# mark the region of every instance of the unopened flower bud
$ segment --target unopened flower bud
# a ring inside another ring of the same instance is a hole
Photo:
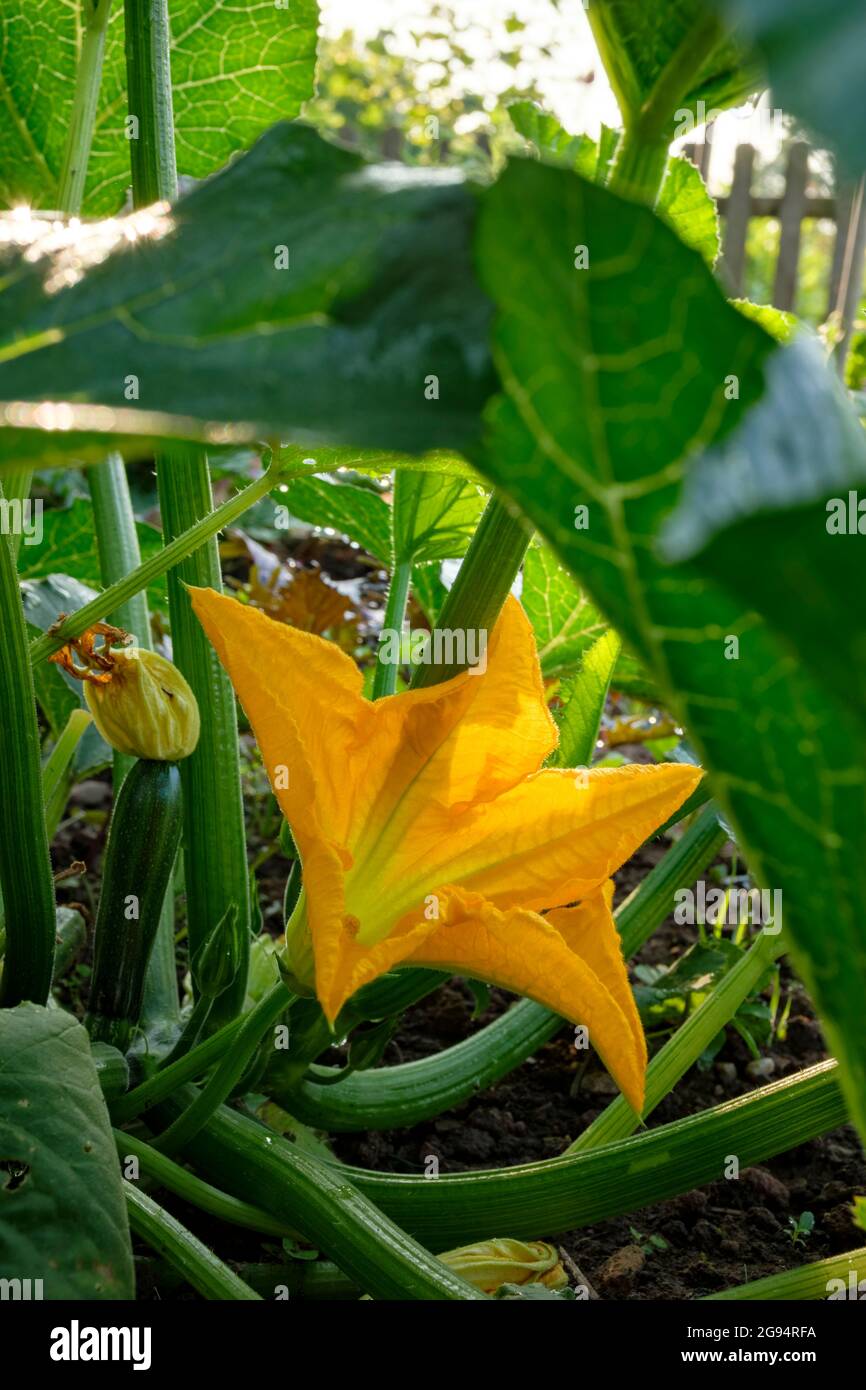
[[[191,972],[197,993],[212,999],[217,998],[233,983],[241,967],[241,942],[243,938],[237,930],[238,908],[233,902],[193,956],[191,962]]]
[[[500,1237],[441,1254],[437,1257],[481,1292],[492,1294],[503,1284],[517,1285],[539,1283],[551,1289],[563,1288],[568,1282],[556,1248],[543,1241],[527,1242]]]
[[[99,731],[108,743],[119,752],[143,759],[174,762],[186,757],[195,749],[199,737],[200,719],[196,699],[188,683],[178,669],[161,655],[141,648],[132,647],[111,653],[110,675],[101,683],[85,682],[85,699]]]

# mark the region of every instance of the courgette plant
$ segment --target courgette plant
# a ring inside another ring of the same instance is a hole
[[[24,1278],[23,1258],[46,1270],[47,1298],[133,1297],[132,1233],[209,1300],[293,1296],[460,1301],[532,1281],[554,1294],[565,1278],[547,1238],[715,1180],[731,1153],[744,1168],[852,1120],[866,1136],[864,761],[861,541],[824,525],[829,502],[866,484],[863,429],[814,341],[769,308],[728,301],[717,275],[717,213],[695,168],[669,152],[678,118],[738,104],[770,78],[797,112],[808,36],[789,33],[775,5],[726,3],[596,0],[588,14],[623,120],[596,142],[524,102],[510,113],[523,148],[484,187],[428,170],[369,165],[298,119],[314,87],[317,13],[314,0],[246,8],[200,0],[80,0],[62,7],[13,3],[0,20],[0,262],[0,503],[0,874],[3,966],[0,1017],[0,1160],[28,1182],[0,1188],[0,1275]],[[567,1025],[587,1033],[621,1093],[559,1158],[491,1171],[427,1178],[340,1165],[319,1134],[410,1126],[438,1115],[514,1070]],[[369,681],[339,646],[222,593],[218,534],[265,501],[348,536],[391,573],[382,641]],[[757,887],[783,896],[785,917],[744,940],[652,1058],[625,967],[733,836]],[[815,998],[834,1057],[728,1104],[640,1133],[643,1123],[788,953]],[[94,728],[115,794],[95,912],[92,986],[83,1024],[52,995],[58,910],[49,848]],[[41,585],[10,527],[41,469],[85,470],[100,587]],[[469,1039],[419,1062],[378,1065],[399,1016],[456,972],[524,996]],[[280,942],[258,929],[245,835],[237,701],[270,776],[292,865]],[[321,1252],[286,1275],[244,1278],[169,1210],[175,1197],[212,1219]],[[610,685],[670,711],[675,740],[650,766],[595,758]],[[804,112],[860,174],[865,131],[849,83],[803,88]],[[843,1265],[822,1261],[719,1297],[821,1297]],[[155,460],[162,535],[144,551],[131,500],[127,464]],[[666,847],[657,865],[614,912],[612,874],[651,837]],[[152,649],[152,603],[164,603],[173,658]],[[228,458],[245,483],[215,505],[213,480]],[[420,605],[431,627],[418,648],[403,626]],[[323,1065],[331,1042],[349,1040],[345,1067]],[[456,558],[461,568],[446,592],[437,566]]]

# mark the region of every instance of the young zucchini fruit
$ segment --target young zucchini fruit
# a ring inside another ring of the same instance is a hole
[[[124,781],[115,803],[104,860],[102,886],[95,928],[94,959],[87,1027],[93,1039],[110,1044],[125,1053],[141,1011],[145,974],[180,841],[182,822],[182,803],[180,775],[177,763],[142,759],[135,763]]]
[[[178,760],[193,752],[199,736],[199,714],[193,693],[181,673],[163,657],[143,649],[111,650],[126,634],[101,623],[58,654],[59,663],[85,681],[85,696],[97,727],[109,743],[119,751],[137,757],[116,797],[104,858],[102,886],[95,926],[93,974],[86,1025],[93,1039],[126,1052],[141,1011],[146,972],[181,839],[182,797]]]

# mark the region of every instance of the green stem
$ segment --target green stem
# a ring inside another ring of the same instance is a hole
[[[260,1300],[260,1296],[231,1271],[221,1260],[173,1216],[130,1182],[123,1182],[130,1226],[134,1233],[172,1265],[192,1287],[209,1300]]]
[[[242,1201],[208,1184],[143,1141],[121,1130],[114,1130],[115,1143],[122,1164],[127,1157],[137,1158],[141,1172],[190,1204],[228,1223],[263,1234],[290,1237],[296,1233],[289,1226],[273,1217],[257,1206]]]
[[[213,1000],[207,996],[201,996],[195,1003],[178,1040],[170,1052],[160,1063],[160,1070],[164,1070],[188,1054],[198,1042],[211,1013]]]
[[[265,1200],[269,1212],[299,1231],[338,1265],[345,1275],[376,1298],[400,1300],[480,1299],[484,1296],[418,1244],[347,1181],[341,1166],[321,1163],[286,1140],[224,1105],[187,1147],[187,1153],[221,1187],[254,1204]]]
[[[5,497],[9,502],[19,502],[23,505],[29,498],[34,470],[29,468],[21,468],[4,474],[2,484]],[[18,552],[23,538],[23,528],[11,531],[9,538],[13,554],[13,558],[17,559]]]
[[[401,634],[406,611],[412,570],[411,560],[396,563],[393,571],[383,623],[382,634],[394,632]],[[372,690],[372,699],[376,700],[394,693],[397,685],[398,663],[384,661],[380,652],[376,666]]]
[[[637,128],[625,132],[622,137],[608,186],[611,191],[632,201],[654,206],[664,180],[668,157],[669,140],[667,136],[654,140],[646,140]]]
[[[213,1112],[226,1100],[240,1079],[266,1033],[277,1021],[290,1005],[293,997],[281,981],[274,986],[244,1018],[232,1043],[231,1051],[224,1056],[205,1086],[190,1105],[155,1141],[155,1147],[161,1152],[167,1154],[175,1153],[184,1147],[208,1121]]]
[[[87,710],[80,708],[72,710],[64,727],[43,767],[42,776],[43,800],[46,811],[46,820],[49,835],[55,830],[66,801],[68,786],[67,772],[81,738],[92,721],[92,717]]]
[[[173,202],[177,195],[170,61],[170,33],[167,0],[125,0],[125,33],[129,115],[137,122],[136,138],[130,140],[130,150],[134,207],[139,208],[163,199]]]
[[[724,1177],[733,1157],[741,1170],[844,1125],[848,1116],[838,1079],[838,1064],[831,1060],[726,1104],[601,1149],[504,1169],[440,1176],[435,1182],[415,1175],[367,1172],[347,1165],[323,1164],[233,1109],[222,1107],[188,1147],[186,1156],[213,1182],[296,1226],[348,1274],[363,1283],[366,1270],[335,1247],[332,1231],[325,1240],[306,1207],[307,1185],[326,1170],[350,1205],[359,1193],[431,1250],[443,1251],[502,1232],[518,1239],[536,1239],[540,1231],[548,1236],[637,1210]]]
[[[6,944],[0,999],[8,1007],[27,999],[44,1005],[51,987],[55,935],[55,897],[44,809],[40,743],[33,678],[30,666],[24,614],[13,552],[7,536],[0,535],[0,735],[0,886],[5,920]]]
[[[663,182],[669,147],[674,137],[674,116],[679,104],[694,85],[697,76],[724,38],[725,29],[715,14],[707,13],[690,27],[682,43],[670,58],[640,111],[623,112],[625,129],[609,184],[610,190],[634,201],[654,206]]]
[[[173,1094],[179,1087],[200,1077],[225,1055],[232,1045],[241,1027],[242,1019],[233,1020],[175,1063],[157,1072],[111,1105],[112,1120],[119,1125],[127,1123]]]
[[[58,209],[68,215],[78,215],[82,204],[100,87],[106,36],[112,0],[86,0],[79,10],[83,26],[72,108],[58,190]]]
[[[784,950],[781,937],[762,933],[752,946],[722,979],[652,1060],[646,1075],[646,1099],[642,1115],[638,1116],[620,1095],[564,1152],[573,1153],[615,1142],[628,1137],[670,1092],[759,983],[773,963]]]
[[[845,1298],[863,1299],[859,1284],[866,1274],[866,1246],[846,1253],[827,1258],[707,1296],[701,1301],[782,1301],[825,1300],[828,1296],[830,1280],[841,1280],[845,1287]]]
[[[215,538],[169,572],[168,586],[174,660],[196,694],[201,715],[201,731],[197,748],[181,765],[184,799],[184,866],[190,951],[192,956],[233,906],[234,954],[239,966],[235,981],[214,1003],[210,1023],[218,1025],[241,1011],[246,991],[251,928],[249,886],[235,697],[232,685],[202,627],[194,615],[186,585],[222,590],[218,544]],[[161,513],[166,538],[177,536],[213,511],[209,471],[204,453],[183,447],[161,453],[156,462]]]
[[[339,1170],[342,1181],[352,1183],[418,1239],[441,1251],[506,1230],[513,1238],[537,1238],[539,1231],[551,1235],[637,1210],[724,1177],[731,1158],[737,1159],[740,1171],[837,1128],[847,1121],[847,1110],[838,1081],[838,1064],[831,1060],[725,1104],[603,1148],[506,1169],[442,1176],[437,1181],[401,1174],[372,1173],[343,1165]],[[198,1166],[209,1172],[209,1151],[195,1149]],[[270,1192],[266,1204],[272,1210]]]
[[[235,951],[239,966],[235,982],[216,1002],[211,1017],[215,1024],[240,1012],[247,983],[251,916],[235,700],[231,683],[192,611],[185,584],[221,589],[219,551],[215,537],[168,574],[169,602],[174,661],[187,679],[199,703],[201,722],[200,743],[182,767],[184,802],[184,862],[190,947],[193,954],[234,906]],[[167,0],[125,0],[127,81],[130,113],[138,120],[137,140],[130,141],[133,203],[139,208],[159,199],[175,200],[177,190],[170,62],[170,33]],[[164,536],[169,542],[214,513],[206,452],[196,447],[180,445],[157,454],[156,467]]]
[[[229,526],[257,501],[273,489],[279,478],[273,473],[268,471],[208,515],[198,521],[145,561],[134,571],[111,585],[93,600],[71,615],[51,633],[45,633],[31,644],[30,655],[34,664],[45,659],[73,638],[81,635],[87,628],[100,621],[150,584],[199,549],[220,531]]]
[[[489,632],[494,626],[522,562],[531,537],[526,524],[499,493],[494,492],[490,498],[437,621],[437,630]],[[438,666],[432,663],[417,665],[412,680],[413,688],[435,685],[461,672],[466,667],[455,664]]]
[[[88,470],[87,476],[91,499],[102,583],[107,588],[136,571],[141,566],[141,554],[124,461],[120,455],[112,454],[103,463]],[[147,1032],[152,1024],[175,1023],[179,1012],[174,940],[174,891],[170,880],[162,908],[159,926],[147,969],[141,1020],[142,1029]],[[127,600],[108,616],[108,622],[133,634],[139,647],[152,650],[147,594],[142,590]],[[113,781],[115,798],[135,760],[115,750],[113,757]]]

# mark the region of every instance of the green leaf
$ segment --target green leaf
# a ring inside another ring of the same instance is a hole
[[[219,0],[171,0],[173,107],[178,173],[202,178],[215,172],[277,120],[296,117],[313,90],[318,14],[316,0],[292,0],[286,7],[268,3],[242,7]],[[0,22],[0,145],[4,152],[0,199],[6,207],[23,202],[38,208],[57,208],[57,187],[71,113],[82,28],[82,13],[89,0],[70,0],[62,5],[43,0],[6,0]],[[123,5],[117,3],[110,16],[83,211],[89,215],[112,214],[121,204],[130,181],[129,146],[124,125],[127,112]]]
[[[663,532],[665,552],[674,561],[701,555],[700,567],[768,617],[815,676],[866,727],[866,588],[863,583],[862,535],[866,534],[866,499],[859,513],[857,488],[866,496],[866,435],[835,375],[828,371],[819,344],[803,334],[769,362],[766,394],[750,414],[747,428],[702,454],[687,476],[678,507]],[[761,553],[761,565],[744,569],[729,562],[732,554]]]
[[[464,554],[473,535],[485,501],[484,495],[474,484],[435,473],[407,473],[403,475],[395,494],[393,514],[394,554],[397,563],[417,563],[456,558]]]
[[[698,251],[712,268],[721,250],[718,212],[697,167],[688,159],[675,158],[670,161],[657,206],[658,213],[674,230],[685,244]]]
[[[705,0],[606,0],[606,4],[590,4],[587,14],[626,126],[633,124],[655,89],[673,56],[682,48],[706,16]],[[728,39],[693,72],[680,105],[696,113],[699,100],[711,108],[721,109],[741,101],[758,85],[754,72],[745,67],[741,50]]]
[[[685,243],[700,251],[710,265],[714,265],[720,250],[719,218],[715,204],[707,189],[700,172],[690,160],[675,158],[670,161],[658,203],[658,210]],[[516,102],[508,108],[508,113],[517,131],[533,144],[548,161],[558,163],[594,182],[604,183],[609,153],[602,159],[597,144],[586,135],[572,136],[562,127],[554,116],[544,112],[532,102]]]
[[[555,765],[568,768],[589,767],[592,761],[607,693],[621,647],[619,636],[609,629],[585,652],[578,674],[563,684],[564,707],[559,722],[559,743],[555,757]]]
[[[23,544],[19,552],[18,572],[22,579],[36,579],[59,574],[73,578],[95,590],[102,588],[92,506],[86,498],[77,497],[68,508],[49,508],[44,511],[42,521],[43,534],[40,542],[32,545]],[[162,537],[155,527],[139,522],[136,526],[143,561],[162,548]],[[149,605],[167,612],[166,580],[162,575],[147,591]]]
[[[715,6],[745,42],[754,45],[778,102],[834,144],[852,174],[866,169],[866,113],[863,102],[863,56],[866,49],[866,12],[859,0],[823,0],[819,7],[810,0],[711,0]]]
[[[0,1277],[7,1279],[42,1279],[44,1298],[55,1300],[131,1299],[134,1295],[132,1256],[118,1164],[109,1121],[85,1031],[69,1014],[26,1003],[0,1012]]]
[[[595,178],[598,164],[599,152],[597,144],[586,134],[574,136],[566,131],[555,117],[529,100],[513,102],[508,108],[508,114],[517,132],[537,148],[539,153],[574,170],[589,179]]]
[[[695,455],[733,432],[760,396],[770,359],[782,363],[788,352],[726,302],[701,258],[683,246],[656,216],[568,173],[533,163],[514,163],[488,194],[480,228],[479,257],[487,287],[499,303],[497,359],[506,394],[494,413],[484,469],[533,520],[655,677],[692,739],[759,884],[783,893],[785,916],[801,968],[840,1060],[843,1085],[853,1115],[866,1134],[866,1042],[861,1024],[866,975],[862,906],[866,896],[866,861],[844,850],[866,840],[862,742],[856,725],[829,696],[825,680],[792,653],[789,641],[760,619],[766,567],[756,529],[748,547],[732,534],[717,576],[697,562],[670,567],[659,556],[660,535]],[[575,273],[569,252],[577,242],[590,245],[590,270]],[[589,506],[590,531],[578,534],[570,523],[576,503]],[[837,593],[835,632],[852,601],[850,591]],[[822,416],[810,423],[816,450],[822,452]],[[726,399],[725,382],[736,374],[740,399]],[[538,264],[548,269],[544,280],[527,270]],[[730,636],[739,638],[738,658],[732,660]]]
[[[312,525],[332,528],[360,545],[373,557],[388,565],[391,557],[390,508],[384,498],[374,490],[324,478],[301,478],[290,484],[285,492],[281,491],[278,495],[288,508],[291,515]]]
[[[528,550],[523,570],[522,602],[534,630],[543,676],[548,679],[569,675],[578,670],[584,656],[610,626],[605,618],[548,546],[535,544]],[[642,698],[653,698],[656,688],[630,653],[620,653],[613,682],[617,688]]]
[[[476,206],[471,192],[449,173],[365,166],[357,156],[329,145],[304,126],[281,124],[269,131],[251,151],[157,217],[146,211],[124,222],[88,226],[72,262],[38,242],[42,254],[26,261],[21,244],[33,231],[9,222],[19,240],[0,260],[6,275],[0,341],[0,401],[70,401],[103,405],[103,427],[126,432],[121,410],[139,409],[186,417],[217,440],[223,421],[226,439],[289,434],[297,444],[317,442],[413,452],[464,449],[478,437],[479,412],[495,382],[486,347],[489,307],[475,280],[469,247]],[[0,460],[16,440],[0,440]],[[7,423],[22,423],[19,413],[5,411]],[[82,275],[79,257],[96,263]],[[124,227],[142,232],[133,245]]]

